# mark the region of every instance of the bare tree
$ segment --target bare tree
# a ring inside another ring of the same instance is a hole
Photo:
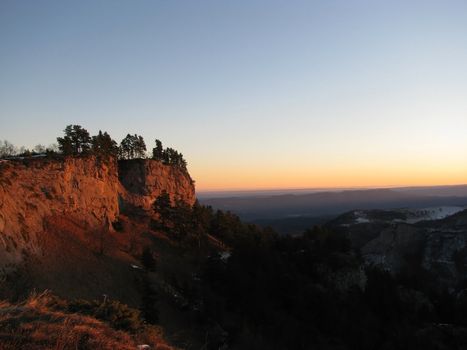
[[[46,147],[40,144],[37,144],[35,147],[34,145],[33,152],[40,154],[45,153],[46,151]]]
[[[17,154],[17,149],[13,144],[6,140],[2,141],[0,139],[0,157],[8,157]]]

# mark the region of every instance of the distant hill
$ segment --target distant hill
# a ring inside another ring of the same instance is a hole
[[[423,195],[428,196],[446,196],[467,197],[467,185],[454,185],[450,186],[434,186],[412,187],[394,188],[395,191],[402,192],[409,194]]]
[[[350,188],[343,187],[335,188],[313,188],[291,189],[279,189],[257,190],[239,190],[217,191],[197,191],[197,197],[202,200],[207,200],[215,198],[249,197],[263,197],[283,195],[300,195],[324,192],[334,192],[353,191],[379,189],[390,189],[396,191],[410,193],[415,193],[425,195],[458,196],[467,196],[467,184],[461,185],[428,186],[393,187],[386,187],[370,188],[372,187]]]
[[[301,230],[329,219],[345,212],[355,209],[381,209],[404,208],[419,208],[445,206],[467,206],[467,185],[457,186],[421,187],[403,188],[331,191],[300,194],[267,195],[254,193],[249,195],[211,198],[200,197],[201,204],[210,205],[217,209],[232,211],[245,220],[263,225],[270,225],[281,233],[296,233]]]

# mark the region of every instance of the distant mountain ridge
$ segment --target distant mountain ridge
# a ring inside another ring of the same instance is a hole
[[[448,205],[467,205],[467,186],[458,186],[454,188],[433,188],[385,189],[353,190],[311,193],[307,194],[287,194],[268,196],[235,197],[221,198],[199,198],[202,203],[223,210],[229,210],[239,215],[245,220],[274,219],[307,216],[337,215],[353,209],[384,209],[404,207],[415,208]]]
[[[257,197],[274,196],[290,194],[293,195],[299,195],[324,192],[362,191],[367,190],[382,189],[386,189],[405,192],[415,192],[426,195],[461,196],[467,196],[467,184],[461,184],[457,185],[422,186],[391,187],[393,186],[371,187],[347,187],[325,188],[306,188],[284,189],[245,190],[233,190],[197,191],[197,197],[204,200],[218,198]]]
[[[317,225],[321,225],[346,212],[357,209],[381,209],[410,208],[414,209],[445,206],[467,206],[467,185],[449,186],[404,187],[375,189],[322,190],[302,189],[297,192],[291,190],[235,192],[223,193],[208,194],[204,193],[198,194],[198,198],[202,204],[212,206],[216,209],[232,211],[244,220],[264,226],[269,226],[282,234],[299,234],[308,228]]]

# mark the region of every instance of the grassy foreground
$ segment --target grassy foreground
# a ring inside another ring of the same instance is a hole
[[[25,301],[14,304],[4,301],[0,303],[0,350],[21,349],[40,350],[44,349],[63,350],[70,349],[133,350],[137,349],[168,350],[174,349],[164,341],[160,328],[154,326],[146,325],[139,316],[139,311],[132,309],[121,303],[109,301],[95,302],[78,301],[68,302],[58,298],[48,292],[39,294],[34,293]]]

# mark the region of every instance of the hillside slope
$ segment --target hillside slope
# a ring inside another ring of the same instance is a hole
[[[157,350],[169,350],[174,348],[167,345],[159,329],[155,327],[148,327],[141,324],[134,318],[139,312],[114,304],[102,302],[99,307],[102,309],[114,307],[120,307],[124,313],[119,319],[106,319],[104,315],[96,310],[95,316],[74,311],[81,302],[71,304],[55,297],[46,291],[41,294],[34,294],[22,303],[10,303],[6,301],[0,302],[0,349],[7,350],[27,349],[31,350],[54,349],[89,349],[112,350],[131,350],[147,348]]]
[[[16,298],[25,296],[30,289],[52,289],[58,294],[69,297],[97,298],[104,293],[133,305],[140,304],[139,282],[141,278],[131,265],[137,264],[143,244],[141,238],[147,227],[152,214],[151,203],[165,190],[173,200],[179,199],[193,205],[195,199],[194,185],[188,173],[154,160],[102,161],[94,156],[82,157],[68,157],[55,159],[41,158],[28,158],[0,162],[0,280],[4,281],[0,287],[0,295]],[[145,217],[143,226],[123,214],[133,215],[132,207]],[[120,232],[115,231],[114,226],[119,228]]]
[[[11,161],[1,161],[0,166],[0,278],[15,270],[16,267],[29,257],[44,253],[42,242],[50,240],[48,236],[58,218],[65,219],[79,224],[83,231],[92,232],[97,236],[102,232],[107,233],[113,230],[112,223],[116,222],[121,211],[131,206],[144,210],[149,210],[152,203],[162,191],[166,191],[174,199],[180,199],[190,204],[195,202],[195,192],[193,182],[187,173],[176,168],[153,160],[133,160],[116,162],[111,160],[105,162],[93,157],[67,157],[59,160],[47,159],[27,159]],[[96,241],[95,237],[90,239]]]
[[[119,213],[118,200],[118,180],[116,164],[110,162],[106,163],[100,162],[94,157],[87,158],[66,158],[60,161],[44,159],[34,159],[19,161],[1,161],[0,169],[0,273],[7,273],[16,265],[29,256],[41,253],[39,241],[42,237],[47,235],[46,219],[50,217],[61,216],[77,220],[88,230],[109,229],[111,223],[117,219]]]

